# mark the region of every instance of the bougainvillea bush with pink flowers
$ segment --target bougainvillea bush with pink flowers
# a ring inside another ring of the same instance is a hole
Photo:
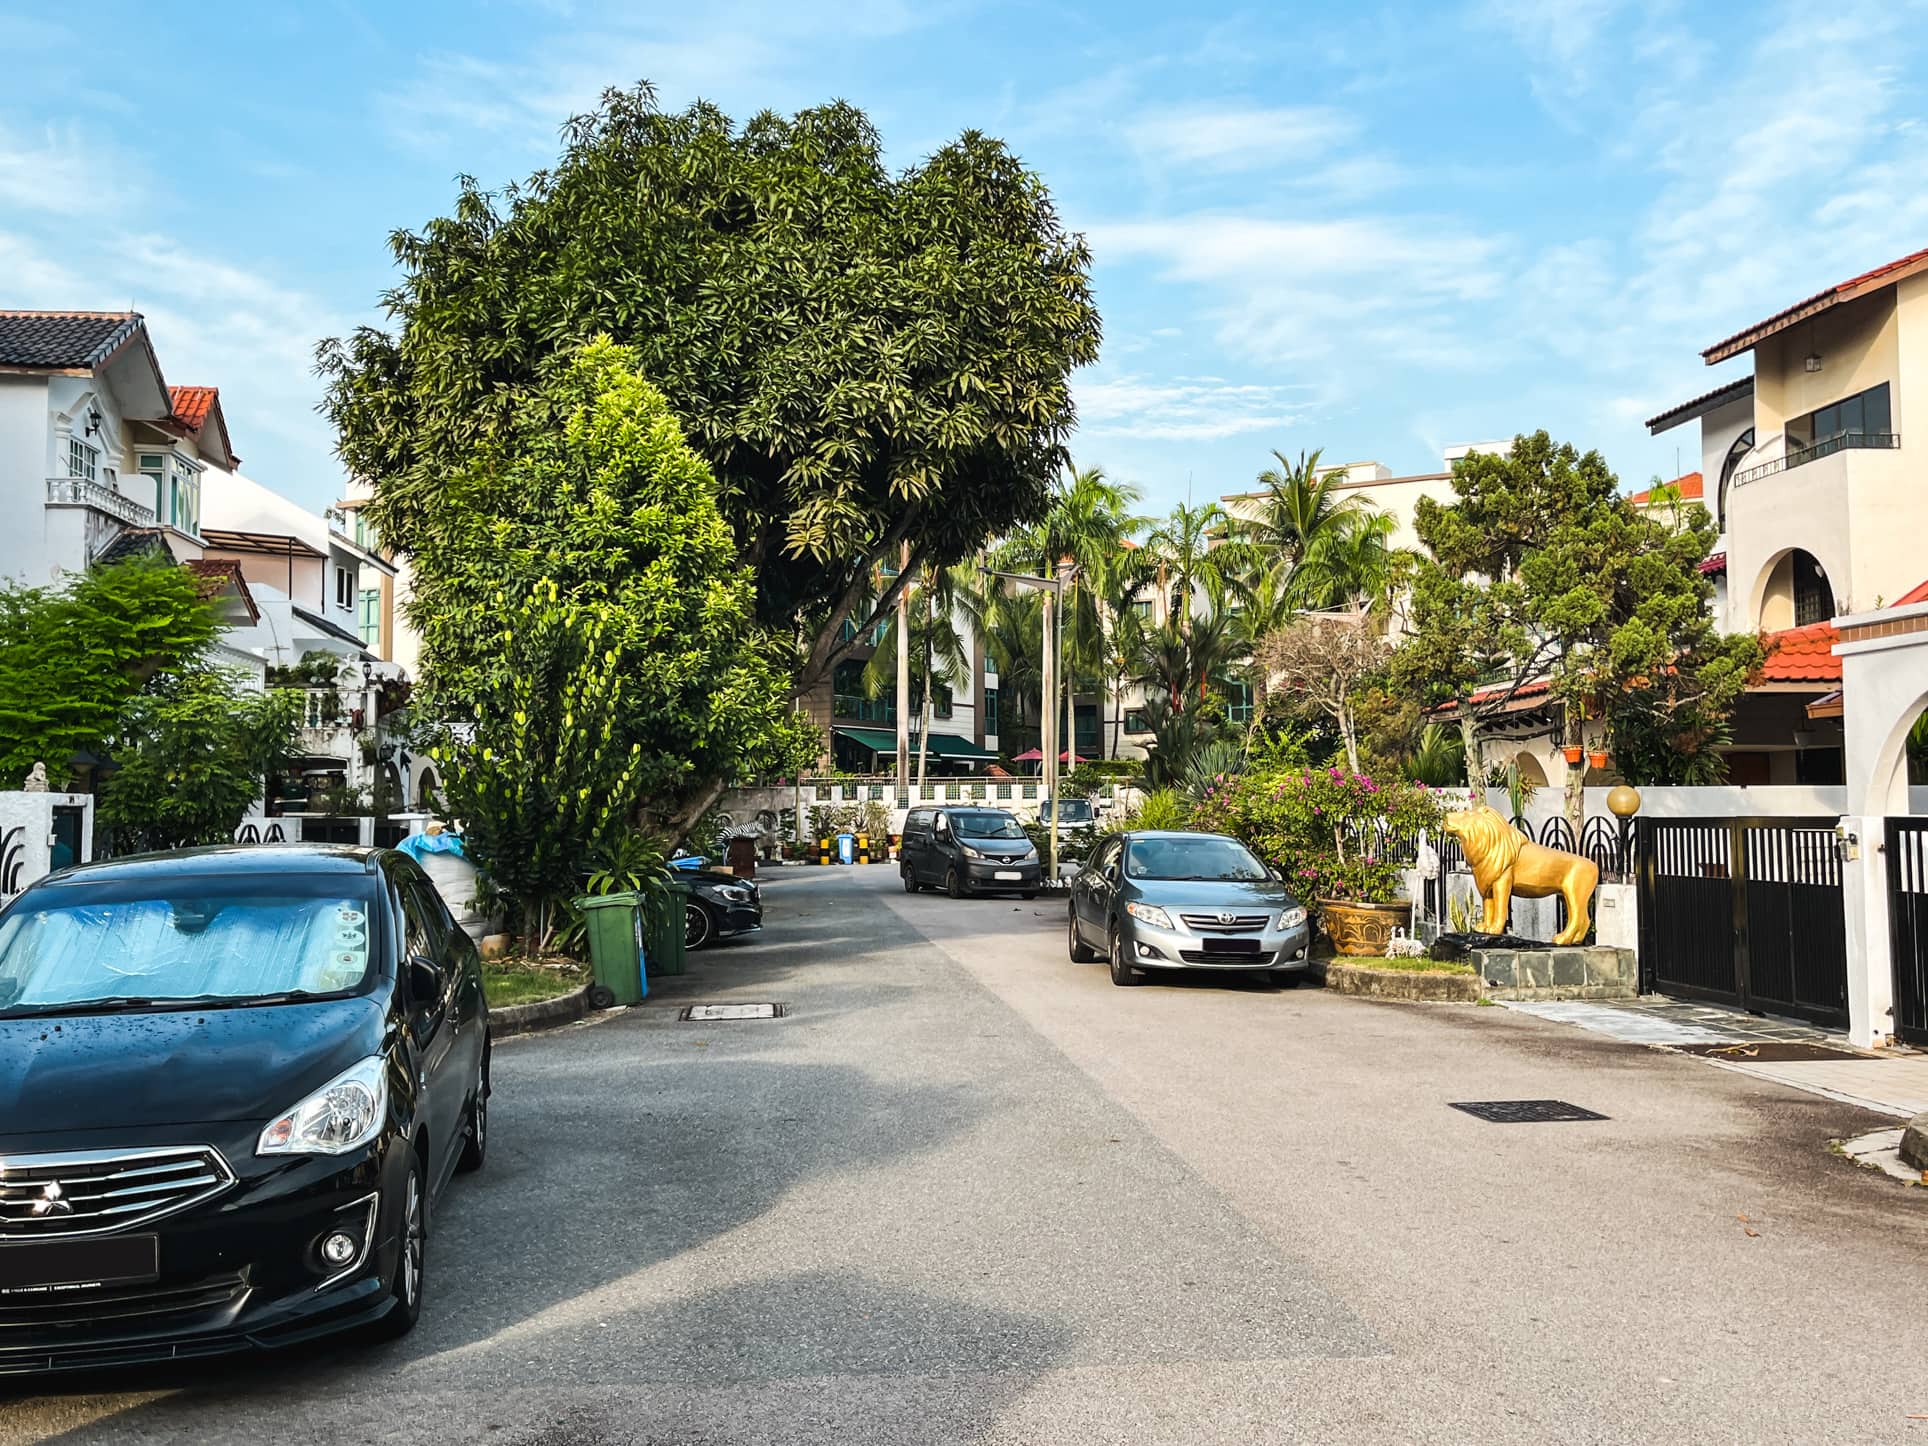
[[[1193,814],[1194,828],[1234,835],[1279,870],[1300,898],[1383,904],[1403,896],[1402,864],[1384,857],[1382,838],[1410,838],[1423,828],[1436,834],[1444,811],[1444,795],[1421,784],[1398,780],[1382,782],[1338,767],[1277,769],[1223,777],[1211,783]]]

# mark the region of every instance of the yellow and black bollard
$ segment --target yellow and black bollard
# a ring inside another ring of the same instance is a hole
[[[826,836],[820,838],[818,847],[819,853],[817,861],[820,865],[830,865],[833,861],[833,850],[834,842],[832,838]]]
[[[867,865],[872,862],[868,835],[860,832],[856,839],[856,862],[861,865]]]

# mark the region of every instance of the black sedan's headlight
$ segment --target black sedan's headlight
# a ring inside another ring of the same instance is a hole
[[[755,902],[757,896],[753,889],[742,885],[707,885],[700,891],[705,898],[724,906],[743,905]]]

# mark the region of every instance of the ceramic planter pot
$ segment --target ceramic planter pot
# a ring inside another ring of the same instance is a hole
[[[1411,932],[1412,902],[1408,900],[1372,903],[1321,899],[1317,903],[1321,925],[1340,956],[1384,957],[1396,929]]]

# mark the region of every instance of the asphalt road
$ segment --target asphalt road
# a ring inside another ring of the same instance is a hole
[[[1887,1123],[1831,1101],[1494,1008],[1384,1004],[1214,978],[1116,990],[1101,966],[1068,963],[1059,905],[903,895],[888,868],[781,871],[763,937],[710,950],[640,1010],[499,1047],[489,1169],[458,1180],[436,1216],[425,1319],[393,1348],[336,1347],[24,1388],[0,1399],[0,1442],[421,1442],[547,1446],[975,1442],[1928,1442],[1928,1253],[1928,1196],[1830,1156],[1827,1142]],[[1612,1117],[1594,1124],[1490,1125],[1445,1107],[1451,1099],[1569,1099]],[[702,1025],[675,1020],[692,1000],[782,1001],[786,1020]]]

